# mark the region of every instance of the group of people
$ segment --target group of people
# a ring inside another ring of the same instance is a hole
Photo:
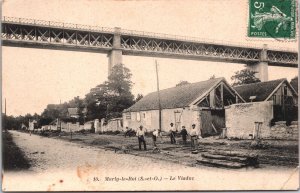
[[[192,124],[192,129],[191,127],[190,133],[188,133],[185,127],[186,126],[182,126],[182,128],[180,132],[181,137],[182,135],[183,144],[186,145],[187,140],[187,136],[190,135],[191,137],[191,145],[195,151],[197,149],[198,141],[198,139],[199,135],[197,131],[196,126],[195,124]],[[171,123],[170,126],[170,136],[171,144],[176,144],[176,140],[175,137],[178,130],[175,128],[173,123]]]
[[[197,150],[198,142],[198,137],[199,135],[195,124],[192,124],[192,126],[189,133],[188,132],[185,127],[186,126],[182,126],[182,128],[180,132],[181,137],[182,135],[183,144],[186,145],[187,143],[187,136],[190,135],[191,139],[191,145],[193,149],[193,150]],[[145,138],[146,130],[142,127],[142,124],[136,132],[136,136],[138,137],[139,149],[140,151],[143,143],[144,149],[144,150],[148,150],[147,149]],[[170,138],[171,144],[176,144],[176,133],[178,133],[178,130],[175,128],[173,123],[170,123]],[[159,130],[155,129],[154,130],[152,133],[153,144],[154,148],[157,148],[157,146],[156,142],[158,137],[161,136],[161,132]]]

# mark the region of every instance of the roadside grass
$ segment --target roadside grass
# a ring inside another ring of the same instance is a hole
[[[24,154],[20,149],[20,148],[16,146],[17,145],[13,142],[12,135],[8,132],[3,132],[2,135],[2,145],[3,149],[2,149],[3,169],[6,170],[12,171],[17,170],[29,169],[30,165],[28,158],[27,160]]]

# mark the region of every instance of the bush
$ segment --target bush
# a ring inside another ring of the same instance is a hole
[[[48,137],[50,135],[48,131],[42,131],[40,134],[41,136]]]
[[[26,158],[25,153],[21,151],[21,150],[14,142],[12,137],[10,133],[6,132],[3,132],[2,134],[3,150],[2,154],[3,162],[3,166],[5,171],[8,170],[17,170],[28,169],[31,165],[30,166],[30,161]]]

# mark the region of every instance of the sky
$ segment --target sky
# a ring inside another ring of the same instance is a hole
[[[24,1],[18,0],[3,0],[2,5],[2,16],[27,18],[108,27],[119,27],[126,29],[197,37],[205,39],[210,39],[220,42],[238,42],[249,45],[262,46],[267,43],[269,48],[285,48],[297,50],[297,41],[280,41],[272,39],[255,39],[247,38],[248,12],[248,0],[206,0],[198,1],[194,0],[186,1],[175,0],[165,1],[123,1],[119,0],[113,1],[87,0],[28,0]],[[107,79],[108,69],[108,59],[106,54],[82,52],[12,47],[2,47],[2,74],[3,90],[2,103],[6,97],[8,115],[24,115],[28,113],[41,113],[48,104],[56,104],[68,101],[77,96],[84,97],[90,89],[103,82]],[[225,77],[227,81],[231,83],[230,77],[237,71],[246,67],[241,64],[160,58],[129,56],[123,56],[123,64],[132,71],[134,85],[132,91],[134,95],[141,94],[145,95],[156,90],[155,58],[159,64],[160,89],[174,87],[179,81],[184,80],[191,82],[206,80],[213,75],[217,77]],[[298,75],[298,68],[274,67],[269,67],[269,79],[287,78],[289,80]]]

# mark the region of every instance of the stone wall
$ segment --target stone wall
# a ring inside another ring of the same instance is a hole
[[[298,140],[299,136],[298,135],[298,121],[293,121],[291,125],[290,126],[286,126],[286,122],[284,121],[280,121],[282,122],[278,122],[273,126],[271,128],[270,139],[283,139],[294,140]]]
[[[248,139],[256,135],[255,122],[262,122],[259,134],[260,138],[269,138],[271,130],[270,127],[271,120],[273,119],[273,106],[272,101],[268,101],[264,102],[260,102],[246,103],[234,104],[225,108],[225,119],[227,131],[226,136],[230,138]]]
[[[109,120],[107,124],[108,125],[104,125],[100,126],[100,132],[115,131],[124,131],[124,129],[122,125],[122,119],[111,119],[113,120]]]
[[[72,132],[70,131],[74,132],[79,131],[84,129],[84,125],[80,125],[79,122],[72,124],[74,123],[67,122],[69,123],[63,122],[61,124],[61,130],[65,132]]]

